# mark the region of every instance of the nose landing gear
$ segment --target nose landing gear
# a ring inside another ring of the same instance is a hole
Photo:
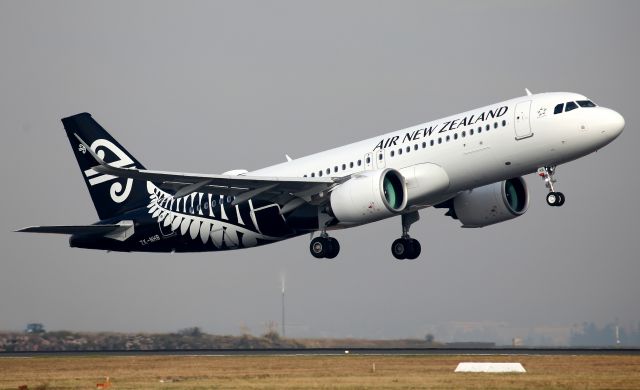
[[[401,238],[395,240],[392,245],[391,248],[392,255],[399,260],[407,259],[412,260],[417,258],[421,252],[421,246],[418,240],[414,239],[409,236],[409,230],[411,225],[419,220],[419,215],[417,211],[401,215],[403,233]]]
[[[549,206],[562,206],[565,202],[565,195],[561,192],[556,192],[553,184],[557,181],[554,176],[556,168],[555,166],[546,166],[538,169],[538,175],[544,180],[546,188],[548,188],[549,192],[546,197],[546,201]]]

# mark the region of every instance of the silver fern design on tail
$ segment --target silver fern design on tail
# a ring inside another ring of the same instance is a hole
[[[193,240],[200,239],[204,245],[210,241],[218,249],[234,249],[242,247],[252,247],[258,245],[258,239],[269,241],[276,241],[281,238],[268,236],[260,233],[247,227],[246,223],[255,226],[255,221],[243,221],[238,206],[233,206],[226,210],[223,202],[218,203],[220,207],[219,215],[214,214],[213,205],[219,202],[218,198],[210,194],[198,192],[177,199],[172,195],[160,189],[151,182],[147,182],[147,188],[150,198],[148,212],[164,228],[184,236],[189,235]],[[238,224],[229,222],[227,214],[231,212],[236,213]],[[204,198],[206,207],[200,207]]]

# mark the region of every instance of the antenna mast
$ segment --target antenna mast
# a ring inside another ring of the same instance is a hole
[[[286,337],[285,330],[285,278],[283,274],[281,281],[282,283],[281,295],[282,303],[282,322],[281,320],[282,326],[282,338]]]

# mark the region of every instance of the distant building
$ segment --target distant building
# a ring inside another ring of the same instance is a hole
[[[44,326],[40,323],[31,323],[26,325],[25,332],[28,333],[45,333],[45,331]]]
[[[512,339],[512,346],[515,347],[523,346],[524,344],[523,339],[518,337],[516,337]]]

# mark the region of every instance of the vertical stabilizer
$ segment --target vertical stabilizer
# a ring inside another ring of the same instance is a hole
[[[92,169],[96,164],[96,162],[74,135],[74,133],[81,137],[91,148],[94,152],[106,162],[116,167],[145,169],[142,165],[86,112],[61,119],[75,156],[99,217],[103,220],[112,218],[127,211],[141,207],[148,203],[148,196],[145,182],[102,174]]]

